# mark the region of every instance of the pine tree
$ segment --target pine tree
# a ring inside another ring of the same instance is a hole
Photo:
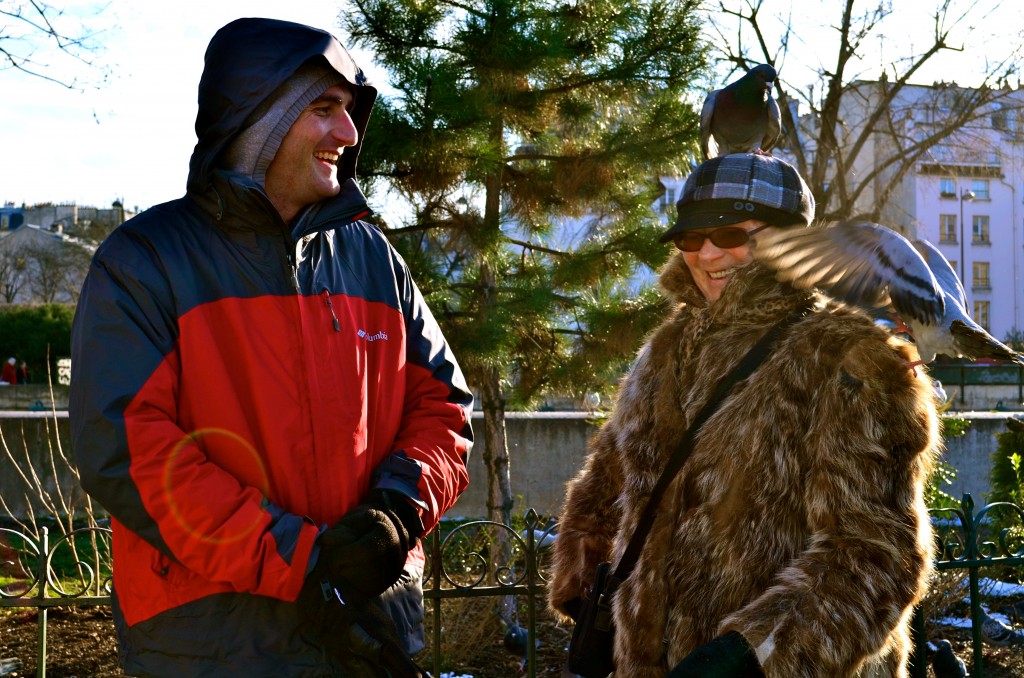
[[[364,142],[359,171],[371,196],[385,189],[403,197],[415,213],[406,224],[389,224],[388,233],[405,256],[481,402],[490,518],[509,521],[512,503],[504,422],[506,407],[522,407],[551,392],[575,395],[608,390],[663,311],[653,285],[636,286],[636,276],[662,265],[668,250],[656,240],[664,228],[650,207],[664,190],[657,178],[676,173],[695,155],[701,93],[690,95],[707,67],[697,19],[698,2],[653,0],[477,0],[352,0],[341,19],[354,44],[372,51],[398,95],[379,99]],[[565,236],[568,224],[580,226],[574,238]]]

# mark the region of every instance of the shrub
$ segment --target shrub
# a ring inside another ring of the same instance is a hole
[[[1007,430],[996,435],[997,445],[992,457],[992,468],[990,474],[990,483],[992,491],[988,499],[992,502],[1008,502],[1024,506],[1024,423],[1010,418],[1007,422]]]
[[[928,507],[933,509],[944,508],[958,508],[961,500],[950,495],[944,488],[950,486],[957,476],[957,470],[941,459],[936,465],[925,491],[925,499]],[[944,440],[964,435],[969,425],[966,419],[944,416],[940,418],[941,435]]]
[[[34,305],[0,305],[0,361],[12,356],[27,363],[33,383],[47,383],[48,370],[55,384],[57,380],[56,359],[70,356],[70,339],[74,305],[53,303]]]

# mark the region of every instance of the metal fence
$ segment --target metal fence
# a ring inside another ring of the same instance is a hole
[[[958,507],[931,510],[935,525],[938,556],[935,564],[939,573],[966,570],[967,576],[972,638],[972,655],[968,664],[971,668],[970,675],[974,678],[984,678],[983,646],[984,638],[982,625],[986,615],[982,607],[982,597],[979,582],[982,570],[991,571],[1010,567],[1017,576],[1024,561],[1024,511],[1014,504],[999,502],[986,505],[976,512],[973,499],[970,494],[964,494]],[[924,616],[919,610],[914,620],[915,658],[912,674],[916,678],[925,678],[927,672],[924,648],[926,641]]]
[[[47,616],[49,608],[71,606],[107,606],[111,604],[111,578],[100,574],[105,570],[104,561],[109,563],[110,529],[101,527],[91,527],[64,531],[51,540],[50,528],[43,526],[38,529],[38,539],[9,528],[0,528],[0,571],[10,582],[0,588],[0,609],[14,607],[38,609],[36,654],[37,676],[46,677]]]
[[[530,509],[514,527],[486,520],[466,522],[449,529],[435,531],[425,544],[427,557],[424,597],[431,605],[431,670],[435,676],[448,669],[442,649],[446,605],[456,599],[484,597],[525,601],[509,608],[507,623],[525,621],[525,672],[531,678],[536,676],[537,625],[544,594],[547,547],[556,536],[557,526]],[[5,543],[18,562],[0,552],[0,565],[23,567],[26,576],[0,588],[0,607],[38,608],[37,676],[46,676],[47,609],[60,606],[109,606],[111,579],[101,574],[101,556],[109,551],[110,531],[104,528],[84,528],[50,539],[50,531],[43,527],[38,542],[22,532],[0,528],[0,545]],[[938,572],[966,571],[972,630],[971,676],[984,678],[982,621],[985,617],[979,583],[981,571],[1024,566],[1024,542],[1020,529],[1024,524],[1024,510],[1014,504],[992,503],[976,511],[971,495],[964,495],[958,507],[931,510],[936,521],[937,565]],[[918,678],[927,676],[924,647],[926,642],[924,615],[919,611],[914,620],[915,651],[911,674]]]
[[[1019,405],[1024,402],[1024,367],[1011,364],[999,364],[993,365],[968,363],[962,364],[949,364],[931,363],[928,367],[928,374],[931,378],[939,380],[951,395],[954,388],[957,393],[953,406],[957,409],[963,409],[967,406],[966,397],[968,387],[1005,387],[1005,400],[998,401],[995,405],[996,410],[1008,410],[1019,409]],[[978,409],[990,409],[989,405]]]

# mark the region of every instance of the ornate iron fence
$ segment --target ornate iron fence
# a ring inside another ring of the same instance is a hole
[[[431,604],[431,658],[433,674],[439,676],[446,662],[443,653],[444,605],[460,598],[524,599],[526,640],[524,649],[526,674],[533,678],[537,673],[536,646],[539,605],[543,605],[547,547],[556,536],[556,525],[529,509],[515,527],[484,520],[465,522],[450,529],[436,530],[425,544],[427,557],[423,597]],[[38,608],[37,675],[45,678],[47,609],[60,606],[102,606],[110,604],[111,580],[103,560],[109,553],[110,530],[99,527],[74,530],[51,541],[49,531],[42,527],[38,540],[8,528],[0,528],[0,544],[7,544],[9,555],[0,554],[0,565],[23,570],[24,577],[6,577],[7,584],[0,586],[0,607]],[[1024,566],[1024,510],[1014,504],[992,503],[976,511],[971,495],[964,495],[958,507],[931,510],[937,522],[936,537],[938,553],[936,565],[939,572],[966,570],[972,627],[972,677],[984,678],[982,622],[984,618],[979,580],[981,570]],[[915,652],[912,675],[919,678],[927,676],[924,647],[926,642],[924,615],[919,612],[914,620]],[[508,607],[506,623],[519,624],[520,605]]]
[[[526,638],[517,640],[525,655],[524,669],[530,678],[536,675],[538,596],[542,601],[547,586],[544,574],[544,559],[554,535],[555,522],[544,522],[532,508],[527,510],[519,530],[497,522],[482,520],[468,522],[455,527],[442,538],[440,531],[435,531],[427,549],[427,562],[424,598],[432,603],[432,658],[434,675],[439,675],[443,664],[442,647],[443,601],[460,598],[477,597],[512,598],[524,595],[526,612]],[[503,622],[510,626],[506,633],[515,632],[518,622],[518,605],[506,604]]]
[[[6,583],[0,587],[0,608],[16,607],[37,609],[37,676],[44,678],[46,674],[47,630],[47,611],[53,607],[110,605],[111,579],[109,574],[110,530],[104,527],[90,527],[71,530],[50,541],[50,529],[44,526],[39,529],[37,538],[9,528],[0,528],[0,567],[0,574]]]
[[[958,507],[930,510],[935,519],[937,550],[936,567],[939,573],[960,570],[967,570],[972,640],[971,673],[972,678],[984,678],[983,646],[984,642],[983,624],[986,614],[982,607],[980,584],[980,571],[1002,568],[1019,569],[1024,563],[1024,510],[1013,504],[1001,502],[986,505],[976,512],[972,495],[964,494]],[[916,678],[926,678],[927,672],[924,647],[926,642],[924,614],[919,610],[914,620],[915,658],[912,674]]]

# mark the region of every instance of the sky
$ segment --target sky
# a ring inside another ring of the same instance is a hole
[[[100,14],[87,20],[104,31],[98,38],[102,49],[94,57],[110,67],[109,83],[76,91],[10,70],[0,71],[0,91],[5,102],[0,110],[0,145],[4,159],[0,166],[0,201],[16,203],[67,202],[104,208],[120,198],[127,208],[145,208],[184,195],[187,167],[196,139],[194,130],[197,90],[207,43],[221,26],[239,17],[258,16],[290,20],[337,32],[339,0],[268,1],[264,0],[173,0],[154,2],[110,0]],[[63,4],[72,12],[86,13],[97,3],[72,0]],[[73,72],[83,79],[97,76],[96,70],[79,66]],[[67,67],[56,58],[49,62],[59,68]]]
[[[327,29],[341,37],[337,19],[341,0],[171,0],[166,2],[50,0],[66,9],[66,21],[85,15],[88,25],[98,30],[96,60],[107,69],[110,78],[98,87],[87,84],[102,72],[76,64],[61,63],[60,56],[37,52],[38,59],[51,58],[52,74],[76,79],[87,85],[73,90],[11,70],[0,70],[0,90],[4,103],[0,111],[0,201],[13,203],[74,202],[80,205],[104,207],[119,199],[128,208],[146,208],[184,194],[188,161],[195,143],[196,91],[206,44],[219,27],[240,16],[263,16],[291,20]],[[954,33],[966,49],[947,55],[932,68],[914,80],[925,85],[942,78],[972,85],[989,52],[997,53],[1019,37],[1024,21],[1016,0],[953,0],[954,9],[961,9],[965,17]],[[793,16],[798,24],[793,54],[781,67],[783,80],[811,82],[822,56],[834,53],[835,33],[827,27],[839,10],[839,0],[765,0],[762,17]],[[882,62],[908,49],[925,45],[933,26],[920,8],[928,2],[897,0],[896,11],[916,14],[895,17],[883,39],[873,38],[864,44],[858,71],[868,78],[878,78]],[[387,92],[387,76],[373,65],[371,54],[353,50],[354,56],[372,80]]]

